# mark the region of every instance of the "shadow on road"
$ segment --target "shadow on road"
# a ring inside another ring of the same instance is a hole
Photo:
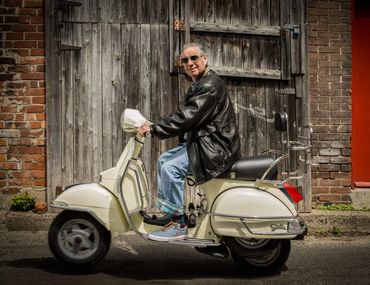
[[[119,260],[102,260],[99,264],[92,268],[74,267],[70,267],[62,264],[53,258],[26,258],[13,261],[0,261],[0,267],[31,268],[41,270],[51,274],[74,275],[88,275],[105,274],[121,278],[128,278],[138,280],[166,279],[171,280],[176,279],[224,278],[234,278],[252,279],[271,278],[278,275],[268,276],[259,276],[249,272],[244,272],[238,269],[231,259],[221,260],[216,259],[204,260],[193,260],[189,263],[189,259],[178,259],[172,258],[164,260],[157,260],[153,259],[149,260],[137,259],[129,259],[125,261]]]

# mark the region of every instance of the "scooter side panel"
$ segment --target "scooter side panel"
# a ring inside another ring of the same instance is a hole
[[[235,187],[222,192],[216,199],[213,205],[210,213],[212,217],[211,221],[214,231],[218,234],[224,236],[249,237],[258,238],[275,238],[280,235],[288,235],[288,225],[287,221],[294,218],[294,214],[290,211],[288,207],[277,198],[269,193],[252,187]]]
[[[51,205],[52,207],[61,208],[66,210],[83,211],[89,212],[91,214],[105,226],[108,230],[118,232],[125,232],[129,230],[129,224],[125,218],[117,197],[115,196],[109,191],[97,183],[93,183],[89,184],[81,184],[69,188],[56,198]]]

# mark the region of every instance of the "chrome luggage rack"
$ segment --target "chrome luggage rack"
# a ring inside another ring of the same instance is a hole
[[[280,154],[285,153],[277,158],[257,181],[263,183],[276,183],[281,184],[293,180],[298,181],[304,179],[308,171],[308,166],[316,165],[311,159],[312,135],[313,131],[311,125],[307,125],[302,127],[299,127],[298,132],[297,140],[290,140],[288,120],[288,115],[285,113],[275,113],[279,115],[275,117],[275,127],[281,134],[282,139],[281,140],[282,145],[281,147],[281,151],[277,150],[271,150],[271,149],[263,151],[260,155],[267,154],[265,153]],[[285,161],[285,171],[280,171],[280,179],[276,180],[270,180],[266,179],[269,173],[275,169],[279,165],[283,168]],[[298,155],[298,161],[299,165],[295,171],[293,172],[291,168],[291,153],[294,152]],[[281,122],[279,123],[276,122],[277,119],[281,120],[281,119],[285,120],[285,125],[281,126]]]

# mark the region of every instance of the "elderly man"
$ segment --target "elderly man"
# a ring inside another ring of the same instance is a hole
[[[194,81],[186,94],[185,104],[176,112],[163,117],[152,125],[144,124],[139,128],[138,133],[143,136],[148,132],[161,139],[184,135],[186,142],[166,152],[159,157],[157,173],[159,193],[156,206],[167,215],[163,218],[170,221],[162,230],[148,235],[150,239],[158,241],[166,241],[185,238],[187,234],[187,226],[185,221],[184,204],[184,182],[189,171],[193,175],[197,184],[202,184],[224,173],[239,157],[240,141],[236,124],[236,117],[225,85],[221,78],[213,71],[208,68],[208,57],[202,45],[192,42],[184,45],[181,55],[181,62],[187,75]]]

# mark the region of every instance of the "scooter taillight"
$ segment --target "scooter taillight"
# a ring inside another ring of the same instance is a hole
[[[297,187],[294,185],[286,182],[282,184],[284,185],[283,186],[286,191],[287,191],[294,202],[297,203],[303,199],[302,195],[299,193]]]

